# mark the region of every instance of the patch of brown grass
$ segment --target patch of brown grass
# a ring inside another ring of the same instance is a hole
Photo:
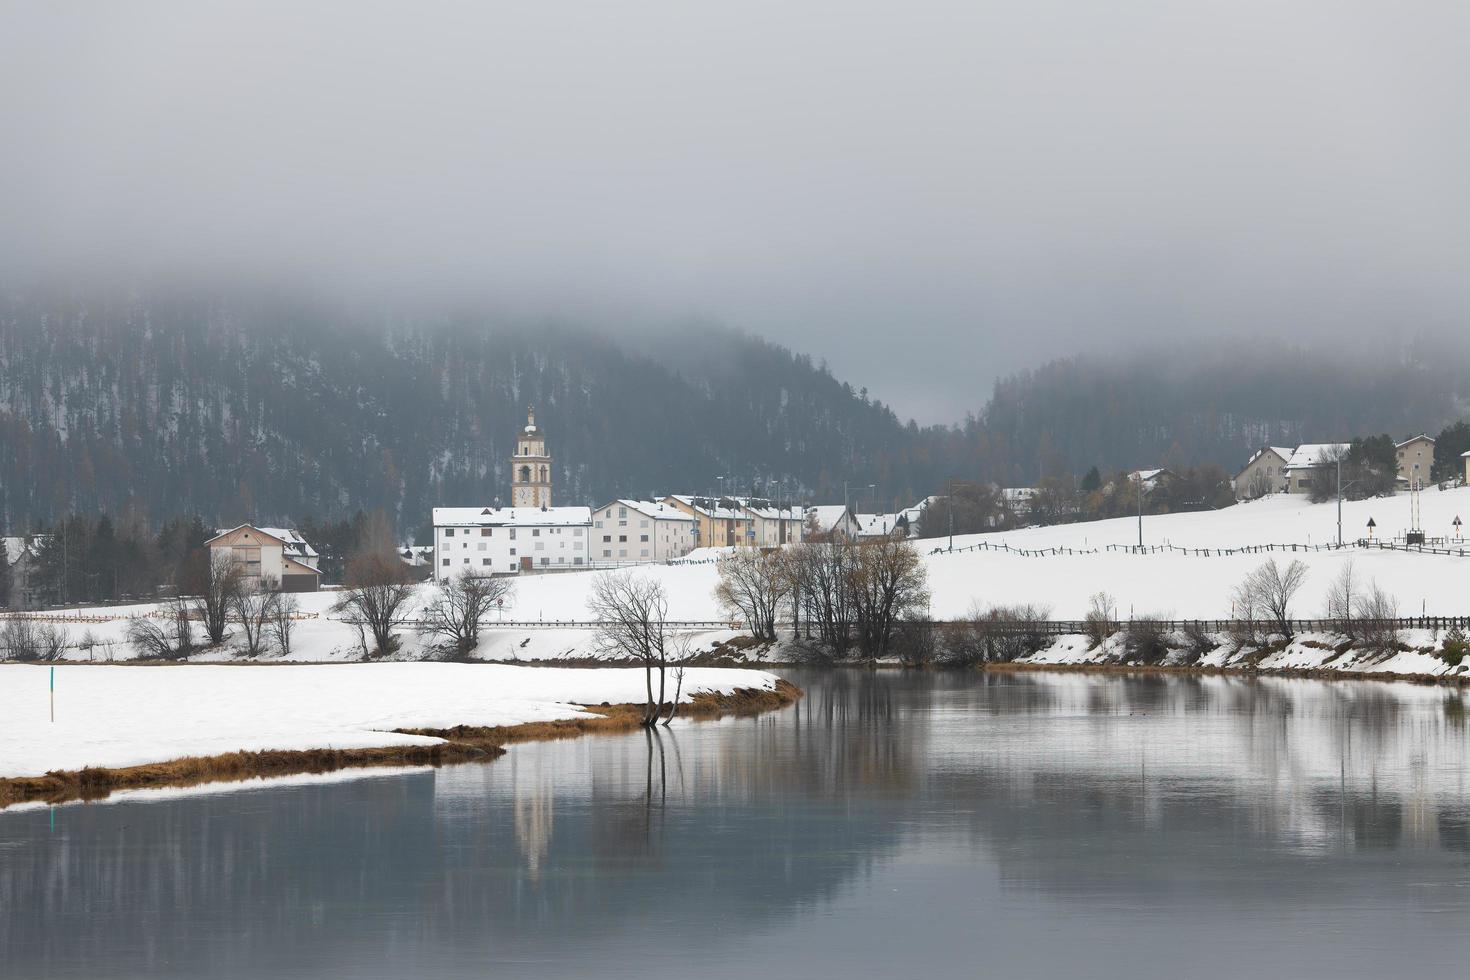
[[[304,773],[324,773],[346,768],[397,766],[433,766],[470,761],[488,761],[504,754],[504,744],[568,738],[594,732],[622,732],[639,728],[644,708],[639,703],[587,706],[597,717],[493,727],[459,726],[443,729],[402,729],[400,733],[439,737],[446,741],[431,745],[346,749],[243,751],[121,768],[88,768],[72,771],[54,771],[40,777],[0,778],[0,808],[27,801],[54,803],[104,798],[117,789],[180,787]],[[802,696],[800,689],[781,679],[775,691],[743,689],[728,695],[701,693],[679,708],[679,717],[708,719],[727,714],[754,714],[788,705]]]

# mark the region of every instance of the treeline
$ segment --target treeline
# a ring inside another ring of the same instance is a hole
[[[135,509],[115,520],[109,515],[66,514],[53,525],[42,525],[21,538],[29,542],[35,557],[29,573],[29,586],[48,604],[72,605],[132,600],[148,601],[176,593],[194,594],[207,579],[208,550],[203,546],[216,530],[196,515],[172,517],[153,530]],[[387,515],[358,512],[348,519],[327,522],[308,518],[295,527],[317,551],[324,585],[343,582],[349,557],[362,550],[393,551],[396,537]],[[12,567],[0,560],[0,608],[10,603],[16,584]]]
[[[1121,471],[1105,479],[1094,465],[1079,480],[1069,476],[1046,477],[1024,497],[1008,496],[1004,489],[988,483],[957,482],[940,489],[940,495],[922,509],[917,532],[922,539],[1009,529],[1018,527],[1088,521],[1131,515],[1141,512],[1147,515],[1218,509],[1235,503],[1233,485],[1222,467],[1210,464],[1163,473],[1145,484]]]

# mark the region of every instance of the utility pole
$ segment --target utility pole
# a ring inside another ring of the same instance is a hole
[[[948,518],[948,551],[953,552],[954,521],[953,508],[953,477],[948,482],[946,503]]]
[[[1338,453],[1336,461],[1336,493],[1337,515],[1337,547],[1342,548],[1342,492],[1341,469],[1341,454]]]
[[[1139,472],[1137,481],[1138,487],[1138,547],[1141,553],[1143,547],[1143,497],[1144,493],[1143,474]]]

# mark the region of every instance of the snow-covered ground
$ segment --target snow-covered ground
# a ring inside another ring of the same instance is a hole
[[[1324,669],[1346,674],[1391,674],[1452,677],[1470,674],[1470,663],[1454,665],[1436,655],[1444,637],[1436,631],[1424,629],[1404,629],[1398,634],[1398,646],[1408,648],[1379,654],[1353,648],[1339,654],[1338,650],[1347,644],[1343,636],[1321,633],[1299,633],[1281,649],[1260,656],[1254,649],[1240,649],[1225,634],[1214,634],[1217,647],[1195,660],[1183,651],[1183,638],[1173,637],[1171,646],[1179,646],[1163,664],[1209,667],[1252,667],[1263,671],[1280,670]],[[1061,665],[1103,665],[1128,663],[1122,632],[1095,647],[1085,635],[1058,636],[1048,647],[1022,661],[1027,663]]]
[[[644,671],[633,668],[577,669],[431,663],[387,663],[316,666],[93,666],[68,664],[56,667],[56,721],[49,721],[49,667],[0,664],[0,777],[40,775],[52,770],[126,766],[242,750],[337,749],[434,744],[438,739],[393,733],[392,729],[509,725],[587,716],[579,705],[641,702],[644,696]],[[683,681],[683,701],[701,692],[729,693],[742,689],[774,690],[777,677],[762,670],[691,668]]]
[[[975,605],[1034,603],[1047,607],[1055,619],[1082,619],[1095,592],[1111,593],[1121,614],[1210,619],[1230,617],[1232,588],[1268,555],[1135,554],[1101,548],[1137,543],[1137,519],[1120,519],[957,537],[954,553],[935,552],[948,543],[943,538],[917,541],[928,572],[934,618],[961,618]],[[1299,618],[1320,617],[1329,583],[1349,561],[1364,585],[1375,582],[1398,599],[1401,615],[1456,616],[1470,614],[1470,557],[1352,550],[1275,553],[1277,561],[1302,560],[1310,572],[1292,613]],[[1299,496],[1280,495],[1216,511],[1144,517],[1144,544],[1213,549],[1265,545],[1319,545],[1335,540],[1336,504],[1311,504]],[[503,612],[504,619],[547,623],[536,627],[486,627],[477,658],[501,661],[600,659],[591,631],[553,624],[588,619],[587,600],[596,572],[528,575],[516,581],[516,593]],[[710,550],[691,563],[647,566],[630,571],[660,581],[668,594],[670,619],[708,621],[726,618],[713,596],[718,572]],[[291,660],[326,662],[359,659],[355,629],[330,617],[331,592],[299,596],[306,618],[298,628]],[[100,645],[67,653],[70,659],[124,659],[134,655],[124,642],[128,614],[152,607],[86,609],[66,625],[74,645],[89,633]],[[1409,497],[1399,496],[1343,504],[1344,539],[1358,539],[1372,516],[1379,539],[1391,539],[1408,526]],[[1422,494],[1422,525],[1432,537],[1445,537],[1458,549],[1452,522],[1456,515],[1470,521],[1470,487]],[[1090,553],[1037,556],[967,549],[982,543],[1026,550],[1067,548]],[[701,629],[693,637],[696,650],[734,636],[731,630]],[[402,658],[415,660],[424,654],[420,639],[405,628]],[[196,659],[230,659],[237,655],[228,649],[201,654]],[[423,586],[418,602],[430,595],[433,586]]]

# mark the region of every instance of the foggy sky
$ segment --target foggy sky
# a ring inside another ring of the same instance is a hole
[[[37,274],[291,275],[354,292],[474,299],[490,308],[612,324],[722,321],[807,351],[920,421],[953,420],[982,405],[994,376],[1060,354],[1169,337],[1297,334],[1391,347],[1411,331],[1464,329],[1467,306],[1469,8],[1464,3],[1258,0],[1041,0],[696,2],[156,3],[0,3],[0,278],[12,283]]]

